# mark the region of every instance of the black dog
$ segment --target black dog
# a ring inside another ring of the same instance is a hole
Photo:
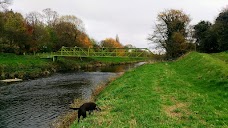
[[[78,110],[78,123],[79,121],[81,116],[83,116],[84,119],[86,116],[86,111],[90,112],[89,113],[90,115],[92,111],[93,113],[93,109],[94,110],[100,111],[101,109],[98,107],[97,106],[94,102],[89,102],[85,103],[81,106],[78,108],[71,108],[69,109]]]

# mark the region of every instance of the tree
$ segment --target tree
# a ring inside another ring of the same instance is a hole
[[[81,32],[85,32],[85,29],[84,24],[82,20],[73,15],[63,15],[65,16],[61,16],[59,19],[60,22],[68,22],[74,24],[76,29],[80,31]]]
[[[215,24],[212,25],[210,22],[204,21],[199,22],[199,23],[194,26],[195,31],[194,36],[196,39],[197,46],[197,50],[201,52],[211,53],[220,52],[228,50],[228,26],[228,8],[225,8],[218,16],[216,19]]]
[[[228,50],[228,37],[227,39],[228,35],[228,7],[222,10],[222,11],[216,19],[215,24],[213,26],[213,30],[216,35],[217,39],[219,52]]]
[[[55,51],[59,50],[62,46],[70,47],[74,47],[76,43],[76,34],[78,33],[74,31],[78,31],[75,28],[74,24],[67,22],[61,22],[57,23],[54,27],[54,31],[56,32],[58,40],[57,41],[55,45],[54,43],[54,47]]]
[[[215,42],[209,41],[208,35],[212,35],[210,34],[211,32],[211,30],[210,30],[212,26],[212,24],[208,21],[200,21],[199,23],[194,26],[194,38],[196,38],[196,43],[197,51],[202,52],[210,52],[215,50],[216,49],[216,45],[214,45],[212,44],[217,42]],[[210,39],[212,39],[211,37]]]
[[[148,37],[148,40],[157,45],[157,47],[158,47],[165,50],[167,58],[176,58],[182,55],[188,51],[192,49],[193,45],[188,39],[190,34],[188,32],[190,31],[187,29],[191,28],[189,27],[190,17],[183,12],[184,11],[171,9],[172,10],[167,10],[163,12],[159,13],[157,18],[159,23],[154,26],[156,26],[153,34]]]
[[[49,26],[51,26],[55,25],[55,24],[57,21],[59,16],[57,12],[52,10],[49,8],[43,10],[44,15],[44,19],[45,23]]]
[[[5,33],[4,30],[4,13],[2,12],[0,12],[0,52],[2,52],[4,45],[3,47],[4,43],[3,45],[4,33]]]
[[[0,12],[0,37],[1,39],[3,32],[4,34],[4,13],[2,12]]]
[[[54,49],[55,51],[59,49],[63,46],[70,47],[78,46],[79,47],[92,47],[92,44],[89,38],[85,32],[84,25],[81,19],[77,18],[76,16],[70,15],[64,15],[66,16],[61,16],[55,23],[55,25],[53,25],[54,31],[52,31],[51,38],[54,39]]]
[[[109,38],[106,39],[102,41],[101,40],[101,45],[102,47],[113,48],[123,48],[122,44],[118,43],[115,39]]]
[[[79,37],[78,40],[79,38],[77,45],[75,46],[82,47],[89,48],[93,47],[93,45],[87,34],[83,33],[80,33]]]
[[[91,42],[93,48],[100,48],[100,46],[98,42],[98,40],[97,42],[94,38],[90,38],[90,42]]]
[[[43,18],[42,14],[38,12],[31,12],[27,14],[25,19],[27,23],[28,24],[32,26],[44,24],[42,22]]]
[[[27,14],[25,19],[26,21],[27,26],[27,30],[29,34],[30,38],[29,43],[27,43],[27,48],[28,52],[36,52],[40,50],[43,52],[51,52],[52,50],[51,46],[48,44],[50,44],[49,35],[47,29],[45,27],[43,22],[42,21],[42,14],[41,14],[38,12],[31,12]]]
[[[21,53],[25,51],[25,45],[27,41],[28,37],[28,35],[26,29],[26,24],[25,24],[23,16],[19,13],[11,11],[7,11],[5,15],[5,22],[4,26],[5,30],[5,35],[8,45],[6,52],[12,52]]]
[[[117,42],[115,39],[111,38],[108,38],[102,41],[101,42],[101,47],[108,48],[123,48],[123,45]],[[119,56],[124,55],[124,50],[122,49],[117,49],[119,50],[115,49],[109,49],[106,51],[111,52],[115,50],[116,50],[116,51]]]

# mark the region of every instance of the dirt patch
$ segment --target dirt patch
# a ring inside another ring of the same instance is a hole
[[[171,96],[163,94],[164,92],[162,88],[161,87],[157,87],[156,86],[155,91],[161,94],[161,99],[165,105],[162,105],[162,108],[166,114],[168,116],[172,118],[174,118],[181,119],[183,116],[190,115],[191,112],[188,109],[189,104],[187,103],[185,103],[177,101],[177,99],[173,96]]]
[[[159,93],[162,93],[163,91],[161,87],[158,86],[154,88],[155,91]]]
[[[186,104],[183,103],[179,103],[171,106],[165,106],[163,107],[165,111],[165,112],[169,117],[176,118],[181,118],[183,115],[183,111],[186,111],[186,106],[187,108]]]
[[[177,101],[178,100],[174,97],[169,97],[170,101],[174,104],[172,105],[164,105],[163,108],[166,114],[167,115],[172,118],[176,118],[180,119],[184,116],[192,114],[191,113],[188,109],[189,104],[187,103],[185,103]]]
[[[129,121],[130,127],[131,128],[136,128],[137,126],[137,124],[136,119],[132,119]]]

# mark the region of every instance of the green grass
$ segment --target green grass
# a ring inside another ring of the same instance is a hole
[[[224,52],[222,53],[218,53],[212,54],[212,56],[225,62],[226,63],[228,63],[228,52]]]
[[[23,55],[7,54],[0,54],[0,61],[1,65],[8,65],[17,66],[21,64],[22,65],[40,65],[41,63],[44,64],[48,62],[41,59],[38,57]]]
[[[29,75],[33,75],[37,76],[37,74],[38,74],[45,70],[45,69],[53,67],[49,60],[40,59],[39,57],[26,55],[5,54],[0,54],[0,73],[2,78],[10,78],[17,77],[14,75],[18,75],[16,76],[19,77],[25,76],[25,74]]]
[[[223,61],[227,59],[227,53],[221,53],[222,55],[217,54],[217,55],[202,54],[193,52],[175,62],[167,62],[145,65],[131,71],[127,72],[121,77],[111,83],[97,98],[97,102],[103,111],[95,113],[78,124],[76,120],[70,128],[84,127],[93,127],[91,128],[102,127],[104,128],[109,127],[113,128],[122,127],[120,128],[127,127],[144,128],[149,127],[155,128],[160,127],[164,128],[175,127],[188,127],[190,128],[194,127],[207,128],[213,127],[224,128],[228,127],[228,67],[227,63]]]

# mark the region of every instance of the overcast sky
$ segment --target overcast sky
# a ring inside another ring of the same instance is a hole
[[[157,14],[167,9],[181,9],[187,14],[189,14],[191,19],[192,19],[191,24],[195,24],[202,20],[207,20],[213,22],[218,15],[221,10],[228,5],[228,0],[13,0],[13,4],[8,8],[12,8],[15,11],[21,12],[24,15],[32,11],[36,11],[41,12],[43,9],[50,8],[55,11],[56,11],[61,15],[74,15],[79,18],[84,22],[87,34],[98,41],[111,37],[111,38],[115,38],[117,33],[118,34],[120,41],[123,45],[131,44],[137,47],[150,47],[149,43],[146,39],[149,34],[153,32],[153,28],[156,21]]]

